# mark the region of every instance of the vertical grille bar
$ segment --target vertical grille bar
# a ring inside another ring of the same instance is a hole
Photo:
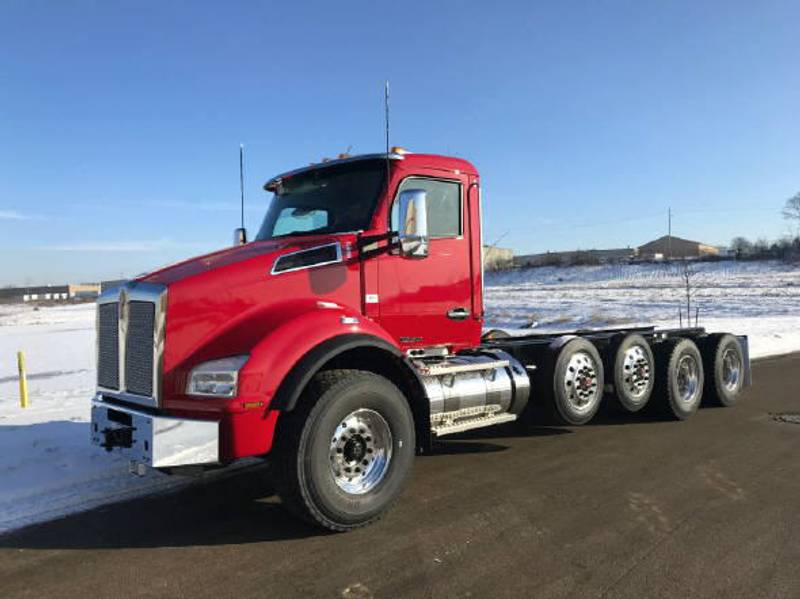
[[[126,390],[131,393],[148,397],[153,396],[154,342],[155,312],[155,304],[147,301],[128,301],[128,312],[127,333],[125,343],[125,382]]]
[[[97,382],[100,387],[115,390],[119,390],[119,303],[106,303],[98,306],[98,322],[97,333],[98,337],[97,368]]]

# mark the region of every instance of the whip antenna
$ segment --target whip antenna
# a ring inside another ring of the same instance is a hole
[[[389,107],[389,82],[387,79],[385,82],[384,98],[385,112],[385,138],[386,160],[387,189],[389,184],[390,168],[390,158],[389,160],[390,144],[389,138],[390,132]]]
[[[240,164],[240,187],[241,209],[241,227],[243,230],[245,226],[244,203],[244,195],[243,172],[243,144],[240,144],[239,160]]]

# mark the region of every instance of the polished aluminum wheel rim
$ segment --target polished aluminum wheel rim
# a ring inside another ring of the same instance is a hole
[[[358,409],[345,417],[339,424],[333,434],[329,453],[331,473],[337,486],[348,494],[364,494],[375,488],[385,476],[392,457],[392,435],[388,422],[377,412],[370,409]]]
[[[640,345],[633,345],[625,351],[623,359],[623,383],[629,395],[637,399],[642,398],[646,393],[649,385],[651,374],[651,366],[645,349]]]
[[[567,399],[573,410],[579,414],[584,414],[591,411],[599,396],[597,366],[593,358],[587,352],[579,351],[571,356],[566,368],[563,382]]]
[[[685,355],[680,358],[677,367],[677,381],[678,395],[680,400],[686,403],[693,403],[697,396],[699,389],[699,367],[698,363],[694,357],[690,355]]]
[[[733,392],[738,390],[741,378],[741,361],[739,352],[732,348],[728,348],[723,352],[722,359],[722,381],[726,390]]]

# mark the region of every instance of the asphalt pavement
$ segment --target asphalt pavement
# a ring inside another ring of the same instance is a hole
[[[593,424],[579,428],[538,427],[522,431],[516,426],[480,430],[440,443],[435,454],[416,458],[411,484],[395,508],[378,524],[348,534],[328,534],[294,520],[271,494],[268,467],[259,467],[172,493],[124,502],[0,536],[0,597],[88,597],[267,597],[632,597],[800,597],[800,424],[782,415],[800,414],[800,353],[761,361],[754,365],[754,384],[735,408],[704,408],[686,423],[605,413]]]

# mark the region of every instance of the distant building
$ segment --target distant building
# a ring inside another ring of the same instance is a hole
[[[695,259],[712,256],[719,256],[720,252],[719,248],[699,242],[688,240],[673,236],[664,236],[660,238],[638,247],[636,253],[637,258],[643,260],[657,260],[677,258],[678,259],[691,258]]]
[[[89,298],[96,297],[99,295],[101,288],[100,284],[96,283],[85,283],[81,284],[72,284],[68,285],[69,289],[69,298]]]
[[[56,285],[13,287],[9,287],[0,289],[0,302],[27,302],[68,300],[78,298],[90,298],[95,297],[99,294],[100,288],[99,284],[69,284],[65,285]]]
[[[600,250],[580,250],[556,252],[550,252],[517,256],[514,259],[514,265],[520,267],[561,266],[618,263],[624,263],[635,257],[635,251],[632,247]]]
[[[510,268],[514,265],[514,254],[512,249],[496,247],[497,246],[483,246],[483,262],[485,270],[500,270]]]

